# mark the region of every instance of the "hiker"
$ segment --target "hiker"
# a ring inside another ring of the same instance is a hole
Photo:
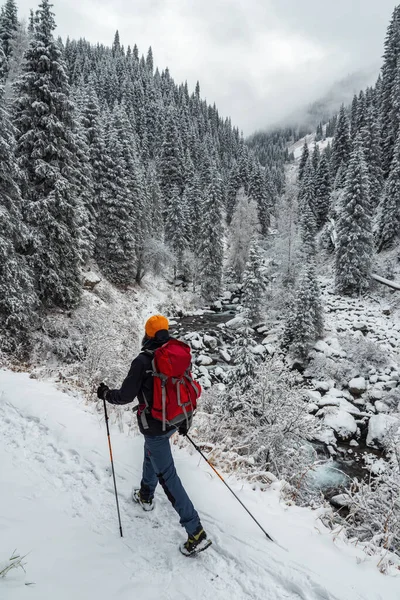
[[[138,424],[141,432],[144,436],[144,460],[141,487],[132,491],[132,499],[146,511],[151,511],[154,507],[154,494],[158,481],[180,518],[180,523],[186,530],[189,539],[179,547],[181,552],[188,556],[206,549],[211,544],[201,524],[200,519],[176,472],[169,440],[177,429],[181,435],[187,434],[192,415],[185,410],[185,402],[181,400],[184,394],[193,397],[195,391],[194,406],[201,389],[200,385],[192,380],[189,370],[191,359],[190,348],[185,344],[169,336],[169,320],[161,315],[154,315],[148,319],[145,325],[145,336],[142,342],[142,350],[132,363],[129,372],[120,389],[111,390],[102,382],[97,391],[98,397],[116,405],[125,405],[139,397]],[[163,364],[160,357],[161,347],[167,360],[167,367],[176,360],[186,357],[185,373],[179,382],[171,376],[167,378],[162,371],[155,373],[155,363]],[[174,418],[165,419],[165,406],[157,412],[156,404],[166,397],[161,394],[166,390],[168,395],[168,409],[170,411],[171,397],[176,399]]]

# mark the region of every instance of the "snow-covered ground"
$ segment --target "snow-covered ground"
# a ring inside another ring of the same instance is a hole
[[[29,375],[0,371],[0,416],[2,427],[0,442],[0,564],[17,548],[20,553],[27,553],[25,572],[12,570],[0,583],[0,597],[9,600],[100,600],[140,598],[144,600],[209,599],[250,600],[394,600],[399,598],[400,577],[382,575],[377,568],[378,558],[368,558],[360,548],[344,543],[340,534],[335,537],[318,520],[322,512],[286,506],[280,502],[278,482],[267,492],[254,491],[247,485],[231,479],[231,485],[266,528],[288,551],[267,541],[263,534],[200,458],[175,445],[174,452],[178,470],[201,515],[213,544],[208,551],[192,560],[179,555],[178,544],[185,537],[174,512],[161,491],[157,492],[157,507],[153,514],[145,513],[130,501],[131,486],[140,480],[142,438],[125,436],[114,424],[112,434],[124,532],[124,539],[119,538],[104,422],[96,407],[58,391],[53,384],[30,379]]]

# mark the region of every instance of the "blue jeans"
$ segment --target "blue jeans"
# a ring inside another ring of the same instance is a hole
[[[200,525],[200,518],[186,492],[176,472],[169,440],[174,431],[172,431],[160,436],[145,436],[143,472],[141,486],[141,493],[144,499],[152,499],[158,482],[162,485],[164,491],[171,503],[173,507],[179,515],[181,524],[186,530],[188,535],[192,535]]]

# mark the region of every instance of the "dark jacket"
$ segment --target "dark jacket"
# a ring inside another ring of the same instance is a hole
[[[153,397],[153,380],[151,363],[152,359],[151,351],[153,351],[160,347],[170,339],[168,332],[166,330],[157,332],[155,338],[150,339],[143,344],[142,351],[132,362],[129,372],[120,389],[109,390],[106,394],[106,399],[109,403],[117,405],[124,405],[130,403],[137,397],[140,405],[145,404],[144,396],[151,408]],[[144,429],[142,420],[138,413],[138,422],[141,433],[150,436],[157,436],[162,435],[175,428],[168,425],[166,431],[162,431],[162,422],[152,417],[147,409],[146,418],[149,429]],[[151,352],[146,355],[146,350]]]

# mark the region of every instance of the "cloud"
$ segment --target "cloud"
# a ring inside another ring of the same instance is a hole
[[[156,64],[162,69],[167,65],[176,82],[187,80],[192,89],[199,79],[202,93],[211,104],[215,101],[222,115],[229,116],[246,134],[281,119],[299,107],[318,98],[338,79],[361,68],[379,64],[385,32],[395,0],[294,0],[134,0],[79,0],[55,0],[54,7],[59,34],[64,38],[68,35],[73,38],[84,37],[92,42],[111,44],[117,28],[124,46],[137,44],[142,53],[152,46]],[[20,9],[26,16],[32,4],[30,0],[20,0]]]

